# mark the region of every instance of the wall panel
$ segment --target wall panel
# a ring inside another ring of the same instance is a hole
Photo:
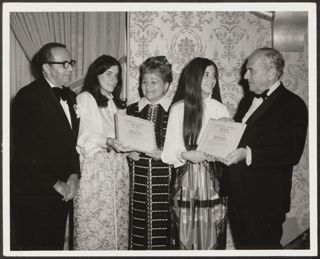
[[[231,114],[235,113],[237,106],[243,95],[243,88],[240,83],[241,75],[241,69],[245,60],[254,49],[272,45],[271,38],[272,29],[271,22],[260,18],[254,14],[247,12],[129,12],[129,64],[128,68],[129,74],[128,88],[127,90],[129,103],[139,100],[138,87],[139,66],[147,57],[158,55],[165,55],[173,65],[174,80],[168,93],[171,98],[174,94],[181,70],[189,60],[197,56],[210,58],[218,65],[220,80],[219,79],[223,103],[226,104]],[[292,188],[292,201],[291,210],[284,225],[284,232],[282,243],[286,244],[303,231],[309,227],[309,185],[308,142],[300,162],[294,169]],[[283,82],[289,89],[300,96],[308,103],[308,63],[307,42],[303,52],[295,53],[284,53],[286,64]],[[270,186],[270,193],[273,187]]]

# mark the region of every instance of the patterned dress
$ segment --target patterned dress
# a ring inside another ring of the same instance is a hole
[[[210,163],[206,161],[199,163],[193,163],[183,160],[180,154],[186,151],[182,134],[183,130],[184,104],[182,100],[172,106],[168,123],[168,130],[161,158],[165,162],[174,165],[177,174],[173,193],[173,224],[175,227],[176,236],[175,249],[199,250],[216,249],[224,249],[226,244],[226,199],[223,195],[223,185],[221,185],[223,178],[223,168],[221,164],[217,163]],[[200,139],[209,120],[224,117],[229,117],[228,110],[224,105],[209,97],[203,101],[204,109],[202,124],[198,140]]]
[[[163,163],[161,160],[156,161],[144,154],[140,153],[140,160],[136,162],[128,158],[130,173],[130,195],[129,248],[133,250],[170,249],[171,230],[170,213],[170,192],[173,175],[173,167]],[[165,137],[169,111],[170,101],[166,99],[162,99],[163,107],[160,103],[155,105],[147,104],[142,108],[141,103],[146,102],[143,97],[140,102],[140,108],[139,103],[135,103],[127,107],[127,114],[133,116],[153,121],[155,124],[156,141],[158,148],[162,149]]]
[[[112,99],[108,101],[108,106],[104,108],[99,108],[93,96],[86,92],[77,96],[78,108],[78,113],[80,117],[80,125],[77,148],[80,155],[81,169],[81,175],[78,192],[74,200],[74,249],[79,250],[123,250],[128,248],[128,230],[129,190],[129,176],[128,167],[125,155],[108,150],[104,148],[107,137],[114,137],[114,113],[118,111]]]

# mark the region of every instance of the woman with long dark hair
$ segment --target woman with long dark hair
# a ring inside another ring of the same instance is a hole
[[[80,121],[77,149],[80,156],[81,170],[81,178],[79,184],[79,189],[74,202],[74,248],[78,250],[107,250],[128,249],[128,219],[129,197],[129,175],[125,152],[130,150],[124,144],[115,139],[114,114],[124,106],[120,96],[122,85],[121,67],[118,61],[110,56],[102,55],[90,65],[85,80],[82,93],[77,96],[77,111]]]
[[[164,162],[173,165],[177,170],[177,178],[175,184],[175,190],[173,194],[173,219],[176,227],[177,239],[177,249],[221,249],[225,248],[226,207],[225,200],[221,193],[220,183],[221,181],[221,168],[217,163],[211,162],[214,158],[207,154],[196,150],[199,141],[210,119],[217,119],[230,116],[226,107],[221,102],[218,81],[218,72],[216,64],[209,59],[197,57],[190,61],[183,71],[179,80],[178,89],[174,98],[175,103],[172,106],[169,118],[165,143],[161,157]]]

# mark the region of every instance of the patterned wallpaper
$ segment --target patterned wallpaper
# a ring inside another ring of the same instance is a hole
[[[242,87],[239,83],[241,76],[240,71],[245,60],[252,51],[258,47],[271,46],[271,23],[248,12],[129,12],[129,70],[127,95],[129,103],[139,100],[138,87],[139,66],[147,57],[165,54],[173,66],[174,80],[167,94],[171,97],[174,95],[181,70],[189,60],[197,56],[210,58],[217,64],[219,71],[219,81],[223,103],[226,104],[231,114],[235,114],[239,102],[243,95]],[[301,162],[294,168],[291,212],[287,215],[282,243],[285,244],[301,232],[309,227],[309,187],[308,144],[307,142]],[[308,55],[306,47],[304,52],[296,53],[283,53],[286,61],[285,73],[283,81],[288,88],[303,98],[306,103],[308,102],[308,72],[307,61]]]

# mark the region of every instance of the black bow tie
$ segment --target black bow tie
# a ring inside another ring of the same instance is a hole
[[[263,98],[264,101],[267,97],[268,97],[267,92],[270,90],[268,89],[266,90],[262,93],[260,94],[254,93],[254,97],[257,98]]]
[[[58,87],[53,87],[52,89],[58,101],[60,101],[61,98],[62,100],[66,101],[68,96],[68,92],[67,88],[63,87],[62,88]]]

